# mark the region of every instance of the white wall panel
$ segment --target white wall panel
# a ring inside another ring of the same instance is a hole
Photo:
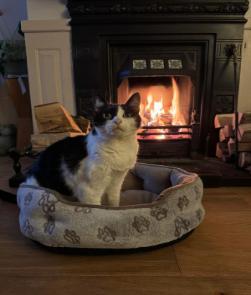
[[[75,101],[73,87],[73,79],[70,35],[71,31],[67,20],[55,20],[37,21],[26,21],[22,23],[22,28],[25,33],[26,46],[28,66],[28,72],[32,110],[35,105],[57,101],[61,103],[73,114],[75,114]],[[33,112],[33,121],[35,132],[37,131],[36,123]]]
[[[41,101],[44,103],[48,103],[52,101],[59,101],[63,103],[62,84],[61,73],[62,71],[60,63],[61,54],[59,49],[40,49],[36,51],[36,62],[38,81],[38,92],[40,93]]]

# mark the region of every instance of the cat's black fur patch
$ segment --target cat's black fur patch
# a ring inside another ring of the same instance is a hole
[[[34,163],[27,176],[35,176],[40,185],[57,191],[63,194],[68,195],[72,195],[72,191],[67,185],[63,177],[61,169],[62,161],[64,161],[70,171],[73,172],[78,168],[80,161],[84,159],[87,155],[86,142],[86,136],[77,136],[72,138],[68,137],[57,142],[48,147],[45,151],[42,152],[36,162]]]
[[[140,102],[140,97],[139,93],[134,93],[127,102],[127,103],[120,106],[123,108],[125,117],[132,117],[134,118],[136,123],[136,127],[139,128],[141,123],[141,118],[139,114],[140,108],[139,110]]]
[[[136,123],[136,127],[139,128],[141,124],[141,118],[138,112],[135,112],[132,108],[128,107],[125,103],[125,105],[121,105],[122,109],[123,108],[125,116],[128,117],[133,117]]]
[[[96,113],[94,117],[94,125],[98,127],[103,125],[105,124],[107,120],[111,120],[117,115],[118,109],[118,105],[112,105],[105,104],[104,106],[99,109]]]

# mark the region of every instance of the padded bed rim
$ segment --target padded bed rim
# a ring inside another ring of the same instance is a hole
[[[159,193],[157,199],[150,203],[130,205],[114,207],[102,205],[96,205],[86,204],[78,202],[69,201],[66,199],[64,199],[60,193],[51,189],[45,187],[23,184],[20,185],[21,188],[30,188],[40,190],[44,190],[50,192],[61,202],[68,205],[73,206],[86,207],[103,209],[112,210],[123,210],[137,208],[150,208],[154,206],[156,206],[156,204],[161,203],[165,201],[165,199],[169,197],[169,193],[177,190],[181,187],[187,187],[193,184],[199,177],[197,174],[190,172],[184,170],[180,168],[172,166],[168,166],[151,164],[147,164],[139,162],[138,161],[137,165],[141,165],[142,164],[146,166],[152,166],[156,167],[157,166],[165,168],[170,168],[170,170],[175,170],[181,172],[181,173],[189,176],[193,175],[193,178],[189,179],[187,182],[178,184],[165,189]]]

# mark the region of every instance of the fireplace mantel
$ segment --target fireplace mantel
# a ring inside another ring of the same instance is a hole
[[[139,22],[173,22],[174,20],[177,22],[199,22],[216,21],[227,22],[231,21],[236,22],[245,22],[244,15],[248,8],[248,0],[202,0],[198,1],[192,0],[164,0],[158,1],[154,0],[150,1],[137,0],[133,1],[109,0],[107,1],[73,0],[69,0],[67,6],[70,13],[76,23],[82,23],[94,21],[94,17],[98,15],[99,17],[99,22],[112,23],[115,19],[119,22],[135,22],[135,18]]]

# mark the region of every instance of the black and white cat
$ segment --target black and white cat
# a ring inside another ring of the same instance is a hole
[[[108,104],[98,99],[96,101],[96,106],[94,118],[94,129],[86,136],[79,136],[72,138],[66,138],[53,144],[40,154],[38,159],[29,172],[26,180],[26,184],[35,185],[40,185],[57,191],[65,195],[74,195],[80,202],[88,204],[101,205],[104,198],[109,206],[119,206],[121,187],[128,170],[135,165],[138,150],[137,133],[141,120],[139,115],[140,101],[140,94],[134,93],[125,104],[121,105]]]

